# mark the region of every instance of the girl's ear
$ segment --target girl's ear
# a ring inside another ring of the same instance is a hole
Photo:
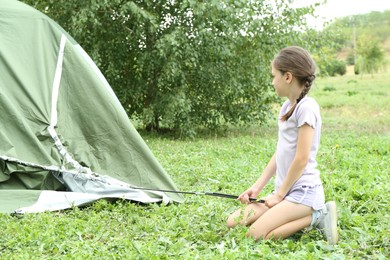
[[[285,79],[287,83],[291,83],[293,79],[293,76],[291,72],[286,72],[284,76]]]

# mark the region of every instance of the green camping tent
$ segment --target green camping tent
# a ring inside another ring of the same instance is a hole
[[[0,158],[0,212],[40,212],[50,210],[58,210],[90,203],[101,198],[121,198],[144,203],[166,201],[182,201],[180,194],[143,191],[136,187],[176,190],[175,185],[129,121],[126,113],[104,77],[84,50],[55,22],[40,12],[16,0],[0,0]]]

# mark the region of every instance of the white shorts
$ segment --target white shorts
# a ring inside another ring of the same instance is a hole
[[[303,185],[305,186],[299,186],[295,187],[287,194],[285,198],[286,200],[291,202],[305,205],[310,207],[314,210],[318,210],[322,208],[323,207],[325,203],[325,199],[323,187],[322,185],[308,186]],[[275,193],[274,191],[273,194]]]

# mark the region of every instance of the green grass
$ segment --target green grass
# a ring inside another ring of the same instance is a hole
[[[336,200],[339,211],[340,243],[330,247],[317,230],[301,232],[283,241],[255,241],[245,237],[246,228],[239,227],[230,230],[225,227],[226,217],[240,205],[234,200],[202,196],[187,195],[185,203],[166,206],[157,204],[146,206],[120,201],[114,202],[100,201],[89,207],[58,212],[25,215],[21,217],[0,214],[0,259],[197,259],[388,259],[390,255],[389,193],[390,143],[389,105],[390,93],[390,75],[376,75],[373,79],[369,76],[359,77],[351,76],[323,79],[317,81],[312,94],[321,105],[324,124],[321,147],[318,158],[327,200]],[[207,191],[239,194],[255,181],[273,153],[276,142],[275,126],[264,128],[231,129],[221,135],[205,135],[193,140],[179,140],[151,135],[143,136],[146,142],[181,190],[190,191]],[[266,187],[263,195],[272,190],[272,183]]]
[[[390,73],[385,73],[381,74],[377,74],[372,77],[370,75],[358,76],[350,75],[341,77],[327,78],[320,78],[314,86],[312,96],[316,98],[322,109],[322,115],[324,122],[324,130],[332,129],[336,130],[357,132],[372,133],[390,134],[389,128],[390,116]]]

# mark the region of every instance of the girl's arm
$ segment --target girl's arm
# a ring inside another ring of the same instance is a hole
[[[298,132],[298,136],[296,152],[295,156],[291,164],[286,177],[276,194],[272,196],[268,199],[266,204],[268,207],[272,207],[281,201],[282,201],[294,184],[301,176],[309,160],[310,150],[313,138],[314,130],[311,126],[305,124],[299,128]]]
[[[261,191],[271,178],[276,172],[276,165],[275,154],[274,154],[267,165],[263,172],[259,178],[251,187],[241,194],[238,198],[239,198],[241,202],[246,204],[250,202],[248,198],[256,198]]]

